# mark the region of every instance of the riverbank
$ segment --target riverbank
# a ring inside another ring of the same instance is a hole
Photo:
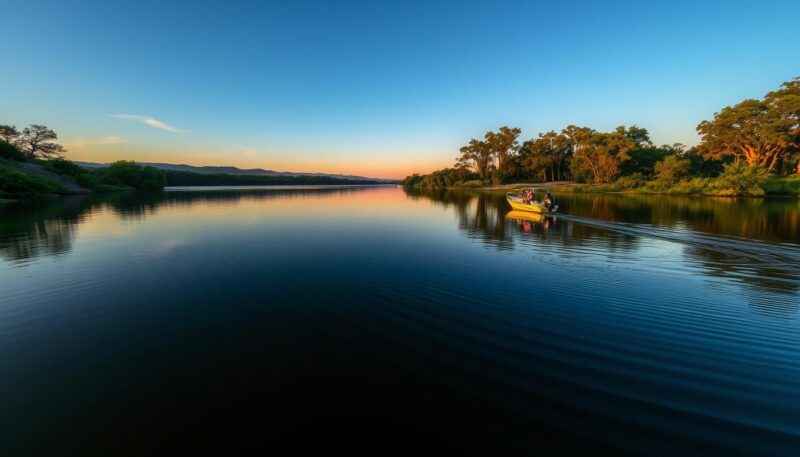
[[[454,185],[445,189],[495,191],[509,191],[528,187],[539,188],[546,188],[551,191],[585,193],[645,194],[652,195],[686,195],[709,196],[747,196],[752,197],[775,196],[800,197],[800,176],[796,177],[772,177],[754,187],[749,182],[746,186],[736,182],[732,185],[724,186],[709,178],[697,178],[669,185],[665,185],[650,181],[631,182],[623,179],[607,184],[593,184],[579,183],[572,181],[560,181],[543,183],[528,182],[476,185],[472,183],[464,186]]]

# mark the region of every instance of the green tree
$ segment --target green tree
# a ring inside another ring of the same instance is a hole
[[[722,173],[713,182],[714,193],[718,195],[740,196],[744,195],[755,196],[759,196],[764,195],[763,185],[767,180],[769,175],[762,167],[749,165],[743,160],[737,160],[732,163],[726,164]]]
[[[495,158],[495,153],[493,148],[485,141],[475,139],[471,139],[469,144],[460,148],[461,156],[458,158],[456,168],[462,167],[473,168],[479,175],[480,179],[484,180],[488,178]]]
[[[765,99],[771,108],[784,123],[789,133],[789,147],[787,153],[787,165],[794,165],[794,169],[796,173],[800,174],[800,76],[788,82],[783,83],[781,89],[768,93]],[[786,171],[792,169],[787,166]]]
[[[550,131],[545,133],[540,133],[539,138],[535,141],[539,144],[537,148],[549,161],[548,167],[550,172],[550,181],[556,181],[563,179],[566,166],[567,163],[572,156],[574,151],[569,137],[563,132],[559,134],[554,131]]]
[[[48,159],[60,157],[62,152],[66,151],[64,147],[60,144],[54,141],[58,138],[56,133],[52,130],[43,125],[32,124],[24,129],[22,133],[18,138],[17,143],[29,159],[41,158]]]
[[[612,132],[597,132],[593,130],[583,131],[576,136],[576,148],[572,164],[576,175],[582,175],[589,174],[595,183],[610,183],[620,171],[621,164],[631,157],[627,154],[638,144],[626,134],[623,126]]]
[[[490,131],[485,134],[485,142],[487,143],[498,163],[497,167],[500,172],[510,174],[509,166],[509,159],[517,154],[519,147],[518,138],[521,132],[520,128],[509,128],[507,125],[499,128],[497,132]]]
[[[578,152],[588,144],[588,138],[592,136],[596,131],[587,127],[580,127],[573,125],[569,125],[560,132],[569,149],[568,156],[570,160],[565,165],[573,179],[581,181],[588,179],[592,179],[590,170],[586,168],[581,160],[574,160]]]
[[[540,133],[537,139],[525,142],[519,153],[523,159],[521,163],[526,169],[531,176],[541,177],[543,181],[556,181],[562,179],[564,170],[562,169],[572,154],[573,149],[569,140],[565,135],[556,133],[555,131],[551,131],[544,133]]]
[[[542,139],[538,139],[525,141],[521,147],[518,159],[519,165],[524,170],[523,175],[527,178],[532,178],[543,182],[547,181],[547,172],[550,161],[546,154],[545,148],[546,144]]]
[[[662,184],[669,185],[674,184],[688,176],[691,166],[689,159],[681,159],[673,155],[670,155],[655,164],[655,172],[657,181]]]
[[[721,159],[714,159],[706,157],[698,151],[697,147],[692,147],[680,154],[681,158],[689,160],[691,165],[690,170],[690,175],[700,177],[717,177],[723,170],[723,166],[727,163],[731,161],[731,157],[725,157]]]
[[[0,125],[0,139],[10,144],[14,144],[20,134],[20,133],[15,126],[5,125]]]
[[[116,185],[123,185],[132,187],[138,190],[159,190],[163,188],[165,183],[165,176],[164,172],[153,167],[149,166],[141,166],[132,161],[119,161],[112,163],[109,167],[97,171],[103,175],[102,180],[103,184]]]
[[[716,113],[713,120],[701,122],[696,129],[703,139],[698,149],[708,158],[717,159],[728,156],[744,159],[751,166],[760,166],[771,172],[775,170],[777,165],[800,148],[800,81],[797,79],[783,84],[782,89],[770,93],[762,100],[751,99],[745,100],[733,106],[723,108],[720,112]]]
[[[635,173],[639,173],[647,177],[653,177],[655,174],[655,167],[656,163],[663,160],[667,157],[672,155],[681,156],[686,153],[686,147],[682,144],[676,143],[672,145],[663,145],[659,147],[651,146],[637,147],[629,152],[630,159],[622,163],[620,172],[624,177]]]
[[[621,126],[617,127],[616,132],[634,142],[636,148],[648,148],[654,146],[649,136],[649,132],[645,128],[641,128],[635,125],[629,127]]]

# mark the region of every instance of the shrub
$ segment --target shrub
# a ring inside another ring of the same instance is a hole
[[[101,178],[98,174],[86,171],[80,174],[75,177],[76,182],[81,186],[89,189],[96,190],[101,184]]]
[[[675,156],[668,156],[655,164],[655,170],[656,180],[663,185],[669,185],[677,183],[688,175],[690,171],[691,163],[688,159],[680,159]]]
[[[87,170],[71,161],[61,158],[56,158],[56,159],[45,161],[43,163],[44,168],[54,173],[65,176],[77,177],[88,172]]]
[[[768,173],[760,167],[751,167],[745,161],[737,160],[724,166],[723,172],[711,182],[710,193],[714,195],[731,196],[760,196],[765,194],[763,186],[769,177]]]
[[[616,187],[622,190],[631,190],[639,188],[645,186],[647,182],[644,176],[641,173],[635,172],[627,176],[623,176],[619,178],[616,182]]]
[[[698,178],[687,179],[683,180],[667,189],[666,192],[670,194],[701,194],[705,192],[708,187],[711,180],[710,178]]]
[[[26,157],[23,151],[16,146],[0,139],[0,158],[3,158],[18,161],[26,161]]]

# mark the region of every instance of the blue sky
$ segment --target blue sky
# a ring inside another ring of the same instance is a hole
[[[800,1],[654,2],[217,2],[38,2],[2,0],[0,38],[0,124],[44,123],[57,131],[69,150],[68,158],[101,161],[121,159],[270,168],[284,170],[341,172],[393,177],[450,165],[463,143],[501,125],[521,126],[525,138],[572,123],[607,130],[624,123],[647,127],[656,143],[696,143],[695,125],[723,107],[749,97],[758,97],[800,74],[797,38]]]

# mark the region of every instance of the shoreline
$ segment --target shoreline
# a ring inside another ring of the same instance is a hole
[[[800,193],[771,193],[767,192],[763,195],[727,195],[711,194],[699,192],[675,192],[631,189],[625,190],[606,190],[601,188],[610,184],[586,184],[569,181],[558,181],[550,183],[516,183],[470,187],[472,186],[468,186],[464,187],[460,186],[448,187],[438,189],[445,190],[455,190],[492,191],[507,191],[516,189],[529,187],[538,188],[545,188],[552,191],[562,191],[572,193],[591,193],[633,195],[685,196],[708,197],[737,198],[770,198],[774,197],[793,198],[800,198]],[[415,188],[421,190],[430,190],[436,188]]]

